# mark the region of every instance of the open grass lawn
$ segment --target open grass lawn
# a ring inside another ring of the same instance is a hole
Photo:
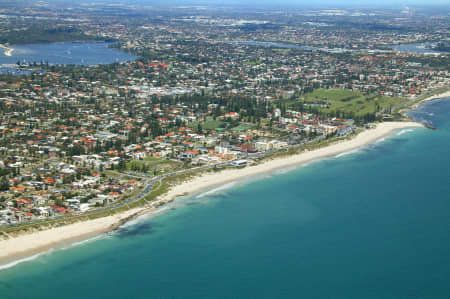
[[[160,158],[149,156],[141,160],[144,162],[148,165],[154,165],[161,164],[174,163],[173,161],[165,159],[166,158]]]
[[[142,160],[134,160],[127,163],[127,170],[137,171],[140,172],[144,167],[143,168],[144,164],[146,172],[150,172],[162,170],[173,170],[179,168],[181,164],[174,161],[163,158],[149,157],[147,157]]]
[[[211,120],[207,120],[204,122],[200,122],[201,125],[203,130],[215,130],[216,128],[220,128],[225,126],[224,122],[217,120],[209,119]],[[192,122],[194,123],[189,123],[191,124],[187,125],[195,130],[197,129],[199,122]]]
[[[253,128],[255,126],[250,125],[242,124],[236,127],[232,128],[232,131],[236,131],[241,132],[246,131]]]
[[[255,61],[248,61],[243,63],[247,65],[252,65],[252,66],[261,64],[261,61],[259,60]]]
[[[374,95],[366,95],[359,92],[343,89],[332,89],[328,90],[322,89],[317,89],[310,93],[306,94],[297,101],[288,103],[290,106],[294,106],[296,102],[303,102],[306,104],[316,104],[327,105],[327,107],[319,107],[320,110],[329,112],[332,111],[339,111],[352,112],[357,116],[361,116],[370,113],[374,113],[398,104],[406,102],[407,100],[403,98],[390,97]]]

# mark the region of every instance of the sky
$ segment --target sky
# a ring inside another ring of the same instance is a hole
[[[151,5],[160,4],[165,4],[169,5],[173,4],[196,5],[255,5],[255,7],[260,5],[269,6],[281,6],[285,5],[289,6],[308,7],[321,6],[338,7],[342,6],[349,7],[391,6],[418,6],[439,5],[450,6],[450,0],[53,0],[55,2],[61,2],[72,3],[77,2],[92,3],[96,2],[109,3],[135,3]],[[47,1],[52,2],[52,0],[46,0]]]
[[[230,4],[230,5],[237,4],[252,4],[256,5],[261,4],[270,4],[274,6],[282,4],[286,4],[290,6],[313,6],[317,5],[338,6],[393,6],[423,5],[450,5],[450,0],[166,0],[167,2],[196,3],[200,3],[217,5]],[[130,1],[148,2],[150,3],[156,0],[132,0]],[[126,2],[131,0],[122,0]],[[161,2],[159,0],[155,1]]]

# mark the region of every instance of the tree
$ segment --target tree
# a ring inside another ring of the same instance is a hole
[[[0,191],[5,191],[9,190],[9,183],[7,179],[5,178],[7,177],[3,177],[0,183]]]
[[[59,207],[65,207],[64,202],[63,203],[62,199],[58,198],[55,200],[55,205]]]
[[[121,171],[125,170],[126,168],[126,164],[124,160],[120,160],[118,166],[118,170]]]

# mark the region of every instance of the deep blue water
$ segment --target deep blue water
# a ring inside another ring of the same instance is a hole
[[[450,157],[450,99],[426,103],[413,115],[428,119],[440,129],[434,131],[423,128],[400,130],[392,137],[353,153],[316,162],[301,168],[265,176],[212,192],[178,200],[175,209],[95,241],[47,255],[0,272],[0,298],[7,298],[308,298],[378,299],[421,298],[450,298]]]
[[[117,62],[122,62],[135,60],[135,56],[116,49],[109,48],[110,43],[98,42],[100,43],[56,43],[42,44],[16,45],[12,46],[14,49],[11,56],[4,55],[4,50],[0,48],[0,71],[2,71],[1,65],[10,64],[16,64],[19,60],[21,63],[46,62],[50,64],[65,64],[88,65],[107,64]],[[3,72],[9,71],[7,67],[3,67]]]

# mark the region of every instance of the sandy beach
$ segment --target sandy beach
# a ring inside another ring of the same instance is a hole
[[[379,124],[373,129],[368,129],[362,132],[350,140],[340,141],[325,147],[295,155],[268,160],[261,164],[251,166],[241,169],[231,169],[222,171],[215,173],[210,173],[196,177],[192,180],[173,187],[163,197],[164,200],[171,200],[178,196],[195,193],[205,189],[246,178],[256,175],[265,173],[269,173],[275,170],[289,167],[298,166],[319,159],[334,156],[341,153],[353,150],[365,145],[372,143],[389,135],[393,130],[410,127],[422,127],[421,124],[414,122],[388,122]]]
[[[81,240],[90,238],[106,232],[111,231],[113,225],[134,214],[140,212],[140,209],[132,209],[121,214],[85,221],[28,234],[24,234],[14,238],[0,241],[0,261],[4,264],[13,260],[19,259],[37,254],[46,251],[55,247],[61,247]]]
[[[299,154],[266,161],[260,164],[240,169],[230,169],[195,177],[191,180],[173,187],[167,193],[156,200],[148,207],[132,209],[122,213],[97,219],[80,222],[23,235],[0,241],[0,264],[4,265],[12,261],[35,255],[53,248],[59,248],[117,229],[120,224],[144,214],[154,214],[157,210],[158,203],[170,201],[178,196],[195,193],[210,188],[259,174],[269,173],[275,170],[288,167],[299,166],[314,160],[337,155],[337,154],[350,151],[388,136],[393,130],[411,127],[419,127],[423,125],[413,122],[388,122],[379,124],[375,128],[366,130],[349,140],[337,142],[326,147],[310,151],[306,151]]]
[[[418,107],[421,104],[425,102],[435,100],[441,98],[445,98],[450,97],[450,91],[446,91],[446,92],[434,95],[426,98],[416,103],[412,106],[407,109],[408,110],[414,109]]]

